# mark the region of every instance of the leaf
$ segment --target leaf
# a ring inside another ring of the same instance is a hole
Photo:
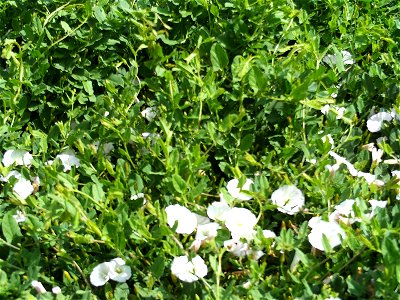
[[[242,80],[245,75],[250,71],[251,67],[252,67],[251,62],[253,59],[253,57],[249,57],[245,59],[241,56],[239,56],[239,55],[235,57],[231,66],[231,70],[233,78],[233,82],[237,82]]]
[[[106,14],[103,8],[98,6],[97,5],[94,9],[94,15],[96,19],[100,22],[104,22],[107,18]]]
[[[8,213],[4,215],[2,222],[2,231],[5,238],[8,243],[11,243],[15,237],[21,237],[22,235],[18,224],[14,218],[12,213],[8,211]]]
[[[258,93],[260,90],[264,90],[266,85],[266,80],[263,73],[261,71],[257,66],[253,66],[250,71],[249,74],[249,84],[252,89],[253,89],[254,93]]]
[[[165,263],[164,258],[163,256],[159,256],[157,257],[156,257],[151,267],[151,271],[155,277],[159,278],[163,275],[165,267]]]
[[[251,147],[254,141],[254,134],[248,134],[241,139],[239,149],[243,151],[248,151]]]
[[[221,46],[216,43],[212,45],[210,52],[211,61],[213,68],[214,71],[222,70],[224,68],[228,65],[229,61],[227,53],[225,49]]]
[[[186,191],[187,185],[185,181],[183,179],[179,174],[174,174],[172,177],[172,183],[174,187],[177,192],[182,193],[185,191]]]
[[[89,95],[93,95],[94,93],[92,83],[92,81],[88,80],[82,82],[84,89],[88,94]]]
[[[70,27],[65,21],[61,21],[60,23],[61,27],[65,30],[64,31],[68,33],[71,32],[71,28]]]

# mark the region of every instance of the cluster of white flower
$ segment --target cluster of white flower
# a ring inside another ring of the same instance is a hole
[[[126,282],[131,276],[131,270],[130,266],[126,265],[125,261],[121,258],[116,258],[110,261],[101,263],[95,267],[92,271],[90,275],[90,281],[92,285],[97,286],[101,286],[107,283],[110,279],[121,283]]]
[[[16,179],[13,188],[14,193],[21,199],[25,199],[34,192],[35,188],[34,185],[38,186],[40,182],[39,178],[37,176],[31,180],[29,180],[23,177],[22,174],[15,170],[11,170],[5,177],[0,176],[0,181],[7,182],[12,178]],[[2,161],[3,166],[8,167],[13,166],[17,166],[22,165],[28,167],[32,164],[33,160],[32,156],[29,152],[22,150],[7,150],[4,154]]]
[[[238,207],[233,207],[225,200],[224,193],[220,192],[220,201],[212,202],[207,209],[207,217],[201,216],[178,204],[168,206],[165,209],[168,225],[178,233],[183,234],[190,234],[196,231],[196,235],[190,247],[191,250],[196,252],[206,241],[214,239],[218,235],[218,230],[224,227],[230,231],[231,239],[224,241],[224,247],[235,256],[242,257],[246,256],[257,260],[265,254],[260,250],[253,250],[250,245],[256,234],[255,227],[257,223],[257,218],[249,209]],[[186,256],[181,256],[174,259],[170,271],[182,281],[191,282],[195,281],[207,275],[207,267],[202,258],[197,256],[191,260]],[[227,183],[226,190],[230,198],[234,201],[247,201],[252,199],[251,191],[251,187],[254,183],[251,179],[247,179],[241,187],[238,179],[232,179]],[[298,197],[297,193],[295,196],[289,192],[288,195],[290,204],[286,203],[279,208],[291,211],[299,210],[301,205],[295,205],[289,208],[295,201],[292,197]],[[274,239],[276,236],[271,230],[263,230],[264,237]]]
[[[359,171],[355,168],[353,164],[343,157],[340,156],[336,153],[330,150],[329,155],[332,156],[336,161],[336,163],[332,166],[330,165],[326,166],[328,170],[332,173],[333,173],[338,170],[341,164],[344,164],[347,168],[349,172],[352,176],[357,177],[364,178],[367,182],[369,184],[373,184],[377,186],[383,186],[384,182],[381,180],[376,178],[376,175],[370,173]],[[374,158],[377,159],[377,157]]]
[[[335,206],[334,212],[330,214],[327,222],[320,217],[314,217],[310,219],[308,224],[311,228],[311,231],[308,237],[310,243],[313,247],[322,251],[325,251],[324,242],[324,236],[326,241],[331,249],[341,244],[341,241],[346,238],[346,235],[339,223],[340,222],[346,225],[350,225],[356,222],[361,222],[361,219],[355,216],[353,206],[358,203],[353,199],[348,199]],[[371,207],[369,213],[364,215],[366,219],[371,219],[376,213],[377,209],[386,207],[388,201],[368,200]]]
[[[382,129],[384,122],[390,122],[394,120],[400,121],[400,116],[396,111],[394,108],[390,111],[391,112],[381,111],[377,113],[374,112],[374,109],[372,109],[369,119],[367,121],[367,127],[369,131],[373,133],[378,132]]]

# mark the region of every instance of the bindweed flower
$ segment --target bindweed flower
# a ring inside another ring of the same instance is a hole
[[[213,202],[207,209],[207,214],[209,218],[215,220],[224,222],[226,218],[225,215],[231,208],[225,201],[215,201],[217,202]]]
[[[326,165],[325,168],[329,171],[331,176],[333,176],[339,168],[340,166],[340,165],[336,163],[332,165]]]
[[[333,248],[341,244],[341,240],[345,238],[346,234],[337,222],[333,221],[325,221],[320,218],[322,217],[314,217],[309,221],[309,225],[312,229],[309,235],[308,234],[308,239],[310,243],[313,247],[322,251],[325,251],[323,244],[323,237],[325,236],[328,243],[331,248]]]
[[[177,233],[184,234],[190,234],[194,231],[197,226],[197,219],[196,215],[186,208],[178,204],[173,205],[169,205],[165,210],[167,217],[167,223],[172,229],[176,221],[178,224],[176,231]]]
[[[57,295],[62,293],[61,288],[58,286],[56,286],[52,288],[52,293]]]
[[[17,171],[13,171],[15,170],[11,171],[5,176],[6,177],[0,176],[0,181],[4,182],[8,182],[11,177],[14,177],[16,179],[21,179],[22,177],[22,175]]]
[[[378,149],[374,147],[371,152],[372,153],[372,157],[373,163],[377,164],[381,162],[382,161],[381,157],[382,159],[383,153],[384,153],[382,149]]]
[[[28,166],[32,164],[33,159],[32,155],[28,152],[24,150],[7,150],[4,155],[2,160],[2,164],[6,167],[10,166],[14,164],[17,165],[21,165]]]
[[[190,283],[196,281],[200,278],[206,277],[208,270],[204,260],[198,255],[193,258],[190,262],[188,256],[183,256],[175,257],[172,263],[171,268],[171,272],[182,281]]]
[[[121,258],[116,258],[110,261],[111,265],[109,276],[110,276],[110,279],[121,283],[126,282],[131,276],[131,269],[130,267],[126,265],[125,261]]]
[[[92,285],[97,286],[101,286],[105,284],[110,279],[121,283],[127,281],[131,276],[131,268],[125,264],[124,260],[120,258],[116,258],[108,262],[104,262],[96,266],[92,271],[90,275],[90,281]]]
[[[255,215],[249,210],[245,208],[233,208],[225,213],[225,225],[230,232],[233,239],[238,240],[241,238],[252,239],[254,234],[254,227],[257,223],[257,219]]]
[[[381,208],[385,208],[387,206],[387,202],[389,201],[381,201],[372,199],[368,201],[371,206],[371,212],[368,217],[370,218],[374,217],[377,211],[377,209]]]
[[[340,53],[332,55],[327,55],[323,58],[323,62],[324,62],[332,66],[337,64],[337,59],[338,61],[339,57],[340,54],[344,65],[350,65],[354,64],[354,60],[350,52],[345,50],[341,50]]]
[[[224,246],[227,250],[227,251],[231,253],[237,257],[245,257],[247,254],[249,250],[249,246],[248,244],[236,239],[232,239],[224,241]]]
[[[18,210],[14,216],[13,214],[13,217],[17,223],[25,222],[26,221],[26,217],[24,213],[22,211]]]
[[[79,167],[80,165],[80,160],[76,157],[75,153],[72,150],[68,150],[56,156],[56,158],[60,159],[64,167],[64,172],[69,171],[70,171],[73,166]]]
[[[214,239],[217,235],[218,231],[221,227],[218,223],[212,222],[211,222],[204,224],[200,224],[197,226],[195,239],[191,245],[190,249],[194,251],[198,251],[199,248],[208,240]]]
[[[42,294],[47,292],[43,285],[40,281],[34,280],[31,284],[34,289],[38,292],[36,293]]]
[[[386,112],[380,112],[378,113],[373,115],[368,119],[367,123],[367,127],[369,131],[373,133],[378,132],[381,130],[382,126],[384,121],[391,121],[392,119],[392,117],[390,113]]]
[[[224,241],[224,246],[227,250],[229,252],[233,254],[234,256],[239,257],[244,257],[246,256],[252,259],[257,260],[261,258],[264,254],[264,252],[260,250],[255,250],[251,249],[248,243],[239,240],[233,239],[228,240]]]
[[[14,185],[13,190],[21,199],[25,199],[34,192],[34,188],[31,182],[28,180],[24,178],[20,178]]]
[[[330,106],[331,105],[328,104],[324,105],[321,109],[321,113],[325,115],[329,113],[330,107]]]
[[[344,107],[337,107],[336,110],[337,116],[336,114],[336,119],[340,120],[341,119],[342,119],[346,110]]]
[[[331,135],[332,134],[329,134],[324,136],[320,139],[322,140],[324,144],[328,142],[331,146],[331,149],[335,148],[334,147],[334,141]]]
[[[103,154],[106,156],[115,149],[113,143],[109,142],[107,143],[102,144],[102,148],[101,149]],[[97,152],[99,149],[100,143],[101,142],[97,141],[93,143],[93,145]]]
[[[237,179],[231,179],[227,184],[227,190],[232,197],[239,200],[244,201],[251,200],[253,197],[249,194],[251,185],[255,183],[250,179],[246,179],[246,181],[240,189],[239,184],[239,180]]]
[[[142,117],[143,117],[148,121],[150,122],[154,120],[154,119],[157,115],[157,111],[155,107],[146,107],[141,113]]]
[[[360,219],[355,217],[355,212],[354,214],[353,206],[355,202],[356,201],[352,199],[348,199],[337,205],[335,207],[335,211],[329,216],[329,220],[333,221],[337,221],[339,220],[348,225],[352,224],[355,222],[360,221]]]
[[[292,185],[284,185],[272,193],[271,198],[273,204],[278,206],[278,211],[288,214],[293,215],[298,212],[303,208],[305,201],[304,195],[301,190],[296,187]]]

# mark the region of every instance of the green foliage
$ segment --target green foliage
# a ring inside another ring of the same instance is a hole
[[[0,298],[9,299],[155,299],[325,299],[331,297],[369,299],[393,299],[398,296],[400,283],[398,178],[390,172],[398,170],[399,137],[398,118],[383,123],[380,132],[370,132],[367,122],[372,112],[399,110],[399,7],[396,1],[290,0],[159,0],[72,0],[4,1],[0,2],[0,141],[2,156],[10,149],[26,150],[34,156],[31,165],[0,165],[2,180],[13,170],[32,183],[37,175],[40,181],[28,197],[20,197],[14,188],[19,179],[15,177],[0,181]],[[233,256],[223,244],[231,236],[227,228],[220,229],[215,240],[209,241],[198,252],[208,267],[208,276],[194,283],[184,283],[170,273],[173,258],[188,253],[195,235],[180,235],[168,226],[165,207],[177,203],[205,217],[209,206],[222,193],[230,204],[249,209],[258,217],[257,234],[250,246],[266,253],[259,260]],[[321,216],[325,219],[346,199],[357,199],[354,213],[360,222],[341,225],[346,234],[340,246],[331,248],[327,236],[323,240],[325,252],[313,248],[308,240],[310,217]],[[122,257],[132,269],[132,276],[126,283],[108,282],[99,288],[90,284],[90,275],[94,267],[116,257]],[[305,194],[305,208],[294,216],[279,212],[270,200],[272,192],[285,184],[294,184]],[[237,177],[243,185],[247,177],[253,179],[252,200],[238,203],[226,190],[226,182]],[[375,175],[384,185],[351,174],[343,164],[335,173],[327,168],[335,163],[330,150],[346,158],[358,171]],[[81,164],[67,170],[58,155],[73,150]],[[373,161],[366,146],[371,142],[382,151],[382,162]],[[369,219],[371,199],[388,201],[387,207],[378,209]],[[49,292],[40,295],[30,286],[33,280],[40,280]],[[262,228],[274,231],[278,236],[273,242],[262,235]],[[27,220],[17,223],[16,212],[21,211]],[[57,285],[63,293],[55,296],[49,291]],[[343,51],[348,51],[353,61],[349,64]],[[328,112],[320,112],[329,105]]]

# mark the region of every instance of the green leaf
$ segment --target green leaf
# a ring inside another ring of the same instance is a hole
[[[72,30],[71,29],[69,25],[64,21],[61,21],[60,24],[61,26],[64,30],[65,31],[68,33]]]
[[[151,271],[155,277],[159,278],[163,275],[165,267],[165,261],[163,256],[159,256],[155,258],[153,263],[151,267]]]
[[[90,96],[94,94],[92,83],[92,81],[88,80],[82,82],[84,89],[88,94]]]
[[[94,11],[94,15],[96,19],[100,22],[104,22],[107,18],[106,14],[103,8],[98,6],[96,6],[93,11]]]
[[[174,174],[172,177],[172,183],[176,191],[182,194],[183,193],[186,191],[187,187],[187,185],[184,179],[178,174]]]
[[[22,235],[18,224],[14,218],[12,213],[8,211],[8,213],[4,215],[2,222],[2,231],[5,238],[8,243],[11,243],[15,237],[21,237]]]
[[[240,144],[239,149],[243,151],[247,151],[251,148],[254,141],[254,134],[249,134],[245,136],[240,140]]]
[[[244,58],[241,56],[236,56],[233,61],[231,68],[233,78],[233,82],[237,82],[242,80],[245,75],[249,72],[252,67],[251,62],[253,59],[253,57]]]
[[[229,61],[227,53],[225,49],[221,46],[216,43],[212,45],[210,52],[211,61],[213,68],[214,71],[222,70],[224,68],[228,65]]]

